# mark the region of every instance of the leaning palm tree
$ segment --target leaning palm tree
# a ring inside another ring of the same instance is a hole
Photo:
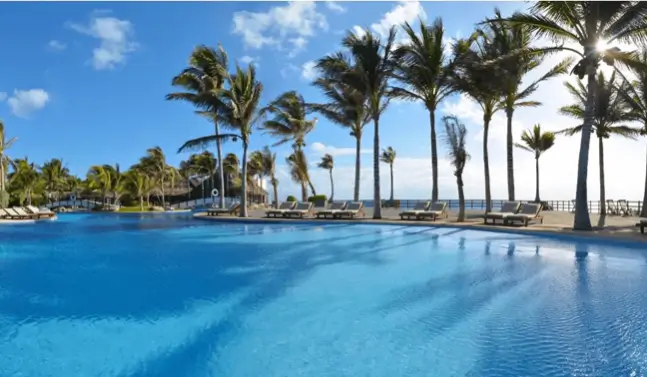
[[[27,156],[23,159],[16,159],[13,164],[14,170],[10,179],[10,185],[19,193],[20,205],[27,199],[27,204],[31,206],[34,193],[39,180],[39,175],[35,164],[29,162]]]
[[[467,131],[464,125],[460,122],[456,116],[445,116],[443,119],[445,130],[445,140],[447,144],[450,162],[454,168],[454,174],[456,178],[458,191],[459,207],[458,217],[457,221],[461,222],[465,220],[465,200],[463,188],[464,183],[462,176],[464,168],[470,157],[465,148]]]
[[[523,25],[533,36],[550,38],[554,45],[534,49],[538,52],[568,52],[576,54],[580,60],[572,71],[582,79],[588,75],[584,111],[585,116],[582,127],[577,179],[575,215],[573,228],[577,230],[592,230],[591,221],[588,213],[587,194],[588,161],[590,141],[594,120],[595,91],[596,73],[601,60],[610,65],[617,63],[627,66],[645,66],[635,60],[635,54],[622,52],[616,47],[609,47],[616,43],[644,44],[647,34],[647,20],[644,2],[619,1],[615,2],[605,1],[596,2],[592,1],[563,2],[551,1],[538,1],[530,9],[530,13],[516,13],[502,21],[515,25]],[[568,47],[575,43],[579,48]],[[608,45],[603,49],[597,48],[601,45]],[[501,22],[498,20],[489,20],[489,22]]]
[[[631,121],[632,119],[621,97],[618,93],[618,88],[615,78],[615,71],[607,81],[603,72],[599,72],[594,83],[596,95],[593,110],[593,117],[592,130],[598,138],[600,183],[600,215],[606,215],[605,177],[604,158],[604,140],[614,135],[632,139],[640,134],[640,129],[618,124],[622,122]],[[579,78],[574,86],[569,81],[565,85],[569,92],[577,102],[571,105],[560,108],[560,113],[574,118],[580,121],[585,121],[586,116],[585,111],[587,100],[587,89]],[[574,127],[557,132],[570,136],[584,131],[584,125]]]
[[[236,72],[225,76],[226,87],[220,90],[213,96],[207,96],[198,104],[214,102],[213,111],[200,112],[203,116],[215,118],[232,129],[234,132],[217,135],[211,135],[190,140],[183,145],[179,150],[192,149],[200,149],[219,140],[236,140],[240,139],[243,145],[242,168],[242,176],[247,178],[247,163],[249,143],[253,128],[261,120],[263,115],[260,111],[259,104],[263,86],[256,78],[256,71],[253,65],[249,65],[245,71],[237,64]],[[247,179],[242,179],[241,186],[242,190],[240,212],[239,217],[248,217],[247,204]]]
[[[4,193],[6,190],[6,181],[8,165],[10,165],[12,161],[7,155],[6,152],[12,145],[17,139],[17,136],[10,139],[6,139],[5,128],[4,124],[0,119],[0,193]]]
[[[291,142],[294,150],[302,149],[305,145],[305,138],[307,134],[314,130],[317,121],[316,117],[310,120],[306,119],[308,110],[305,101],[302,96],[295,91],[289,91],[280,95],[261,111],[273,115],[272,119],[267,120],[259,127],[268,134],[280,140],[272,146],[276,146]]]
[[[422,102],[429,112],[432,177],[432,201],[438,201],[438,167],[437,144],[435,111],[441,102],[452,93],[454,88],[450,84],[450,78],[444,46],[444,27],[441,19],[437,18],[431,25],[427,25],[420,19],[420,34],[416,33],[409,23],[405,23],[403,29],[409,38],[408,42],[396,49],[394,56],[399,63],[396,69],[396,77],[401,85],[393,89],[393,96],[402,99]]]
[[[540,184],[539,165],[539,159],[541,155],[553,146],[555,141],[555,134],[552,132],[542,132],[539,124],[534,125],[532,130],[524,130],[521,136],[521,143],[514,143],[515,147],[525,150],[534,154],[536,171],[536,179],[535,202],[541,203],[539,191]]]
[[[308,198],[307,191],[307,185],[310,180],[307,161],[304,152],[301,150],[296,150],[291,155],[286,158],[286,161],[290,170],[290,175],[293,181],[301,186],[302,201],[306,202]]]
[[[218,101],[209,101],[208,98],[215,95],[223,87],[228,70],[228,56],[224,49],[219,45],[217,50],[213,48],[202,45],[195,47],[189,59],[189,67],[184,69],[181,73],[173,78],[172,84],[183,88],[188,92],[180,93],[171,93],[166,96],[166,100],[183,100],[192,103],[201,110],[213,113],[217,113],[214,107],[218,105]],[[220,192],[224,192],[224,176],[222,162],[222,139],[218,138],[220,134],[218,116],[212,118],[214,126],[214,136],[216,136],[216,142],[218,167],[220,183]],[[220,194],[220,208],[224,207],[224,196]]]
[[[321,90],[328,102],[321,104],[309,104],[310,108],[319,113],[335,124],[350,130],[350,135],[354,137],[356,144],[353,201],[359,201],[361,162],[361,141],[364,127],[370,120],[370,113],[367,104],[367,97],[366,90],[358,87],[356,80],[347,80],[350,78],[345,73],[357,68],[351,61],[350,57],[340,52],[321,58],[317,63],[316,67],[321,74],[312,84]]]
[[[334,184],[333,175],[334,161],[333,156],[329,154],[325,154],[321,159],[321,161],[316,166],[322,169],[328,170],[330,179],[331,189],[331,194],[329,200],[332,201],[334,200]]]
[[[567,73],[569,68],[573,64],[573,59],[569,57],[553,67],[540,77],[529,84],[522,86],[522,82],[525,76],[540,66],[546,55],[514,54],[519,51],[530,51],[533,40],[527,29],[519,25],[512,25],[501,22],[502,18],[499,10],[495,8],[495,16],[493,20],[499,20],[499,22],[491,22],[486,24],[482,32],[492,36],[495,43],[493,44],[497,55],[508,58],[499,61],[504,72],[503,89],[503,98],[498,108],[505,112],[507,120],[506,140],[508,200],[515,201],[514,168],[513,142],[512,125],[513,115],[516,109],[524,107],[536,107],[542,104],[537,101],[528,100],[530,96],[536,91],[540,83],[556,76]]]
[[[138,170],[129,170],[125,175],[125,180],[121,183],[127,191],[128,190],[131,194],[139,199],[140,206],[140,210],[144,212],[144,197],[147,195],[151,188],[150,177],[144,173]]]
[[[279,181],[276,177],[276,153],[273,153],[268,146],[265,146],[261,152],[261,163],[266,176],[270,177],[270,183],[273,188],[273,193],[275,205],[278,209],[278,185]]]
[[[158,182],[161,195],[162,207],[166,208],[165,197],[165,184],[167,176],[167,171],[168,167],[165,155],[160,146],[156,146],[148,149],[147,148],[146,155],[140,159],[140,163],[145,171]]]
[[[46,162],[39,168],[45,184],[44,190],[45,189],[47,198],[52,200],[54,199],[53,194],[60,194],[64,188],[63,186],[69,174],[69,169],[65,167],[61,159],[54,158]]]
[[[381,219],[380,168],[380,152],[379,123],[381,115],[388,105],[390,92],[389,80],[393,75],[395,64],[393,53],[396,34],[396,29],[392,26],[384,43],[368,28],[360,35],[350,31],[343,40],[342,45],[347,48],[355,63],[354,69],[345,72],[341,75],[356,89],[366,94],[369,113],[374,125],[373,162],[374,188],[374,219]]]
[[[393,205],[394,197],[394,178],[393,165],[395,161],[396,155],[396,151],[390,146],[382,150],[380,157],[380,161],[381,161],[389,165],[390,169],[390,187],[391,185],[390,199],[391,205]]]

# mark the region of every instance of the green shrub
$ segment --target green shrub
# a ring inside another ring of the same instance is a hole
[[[311,202],[326,202],[327,200],[327,196],[322,194],[320,195],[316,195],[308,197],[308,201]]]
[[[289,195],[286,200],[288,202],[296,202],[298,201],[296,197],[292,195]]]

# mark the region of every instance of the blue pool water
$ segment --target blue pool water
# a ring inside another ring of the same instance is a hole
[[[581,243],[537,237],[444,228],[366,225],[342,223],[227,224],[199,222],[186,216],[88,215],[62,215],[56,222],[0,227],[0,376],[41,377],[167,377],[279,377],[294,376],[321,377],[472,376],[476,377],[573,376],[644,376],[647,372],[647,254],[627,247]]]

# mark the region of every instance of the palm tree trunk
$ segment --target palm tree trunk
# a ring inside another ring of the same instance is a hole
[[[355,135],[356,139],[356,145],[355,168],[355,176],[353,200],[357,203],[359,201],[360,181],[361,159],[361,135]]]
[[[165,200],[164,183],[165,183],[164,180],[163,175],[161,178],[161,191],[162,207],[165,208],[166,208],[165,204]]]
[[[240,217],[248,217],[247,206],[247,159],[248,145],[246,141],[243,141],[243,147],[242,170],[242,177],[241,189],[242,193],[241,194]]]
[[[313,196],[317,195],[314,187],[310,179],[308,179],[308,182],[307,182],[309,186]]]
[[[374,188],[373,219],[381,219],[381,207],[380,182],[380,161],[379,126],[379,118],[375,117],[374,120],[374,145],[373,162]]]
[[[430,121],[430,135],[431,155],[432,177],[432,202],[438,201],[438,169],[437,146],[437,141],[435,125],[435,109],[429,109]],[[390,199],[393,200],[393,198]]]
[[[600,216],[606,216],[606,205],[605,184],[604,161],[603,142],[603,138],[599,137],[598,139],[599,149],[599,162],[600,196],[600,213],[599,211]]]
[[[333,201],[334,199],[334,184],[332,172],[332,168],[331,170],[330,168],[329,173],[331,188],[331,192],[330,199],[328,200]]]
[[[489,124],[492,117],[485,113],[484,118],[484,125],[483,148],[484,176],[485,178],[484,182],[485,184],[485,212],[491,212],[491,203],[490,180],[489,163],[488,146]]]
[[[224,175],[222,155],[222,141],[218,137],[216,141],[218,163],[219,181],[219,190],[220,208],[225,208],[225,190]],[[219,125],[217,120],[214,120],[215,135],[219,137]]]
[[[307,201],[307,187],[305,182],[302,182],[301,185],[301,187],[302,201],[305,202]]]
[[[393,163],[390,164],[390,186],[391,184],[390,199],[391,204],[393,207],[394,197],[394,180]]]
[[[204,180],[205,182],[204,178],[201,183],[202,191],[202,199],[203,205],[206,205],[205,193]]]
[[[140,207],[140,211],[144,212],[142,211],[144,211],[143,200],[143,196],[139,196]]]
[[[537,156],[535,157],[536,163],[536,184],[535,201],[536,203],[540,203],[539,184],[540,180],[539,169],[539,157]]]
[[[0,153],[0,192],[4,191],[5,187],[5,179],[4,162],[4,158],[3,154]]]
[[[465,199],[463,190],[463,186],[462,173],[456,175],[458,192],[459,205],[459,209],[457,221],[461,222],[464,221],[465,217]]]
[[[588,162],[590,145],[591,131],[593,120],[595,101],[595,92],[596,84],[595,67],[588,67],[587,97],[584,120],[582,127],[580,148],[578,160],[578,165],[576,189],[576,198],[573,230],[592,230],[590,218],[588,211],[588,194],[587,189],[588,167]]]
[[[273,176],[272,178],[272,182],[274,198],[275,204],[274,202],[275,208],[279,209],[278,208],[278,189],[275,178]]]
[[[512,120],[514,109],[507,109],[506,113],[507,117],[507,129],[506,142],[507,164],[508,195],[508,201],[515,201],[514,169],[513,152]],[[538,194],[536,197],[538,198]]]
[[[646,165],[645,188],[644,190],[643,199],[640,210],[640,217],[647,217],[647,205],[646,207],[647,201],[647,162]]]

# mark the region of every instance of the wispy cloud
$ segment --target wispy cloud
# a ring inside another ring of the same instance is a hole
[[[60,41],[56,40],[50,40],[47,45],[49,50],[59,52],[57,51],[62,51],[66,49],[67,47],[68,46],[64,43]]]
[[[18,117],[24,118],[28,118],[30,114],[44,108],[50,99],[49,95],[44,89],[31,89],[27,90],[15,90],[12,96],[8,97],[7,102],[13,114]]]

